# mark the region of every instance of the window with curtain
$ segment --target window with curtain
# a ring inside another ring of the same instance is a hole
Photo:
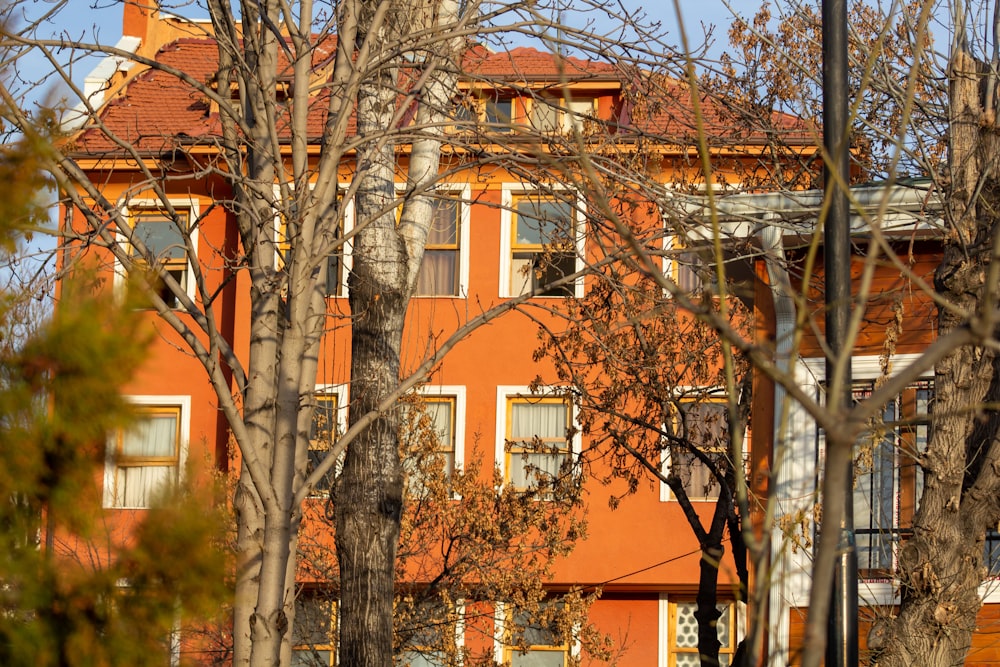
[[[310,432],[310,438],[308,455],[307,476],[311,474],[322,461],[333,447],[339,435],[338,412],[338,394],[330,392],[322,392],[315,395],[315,404]],[[310,490],[310,497],[327,497],[335,481],[339,468],[339,461],[320,478],[319,482]]]
[[[514,488],[525,490],[537,488],[540,483],[550,485],[560,474],[564,474],[571,463],[571,450],[569,432],[571,418],[569,401],[560,397],[518,397],[508,398],[507,411],[506,464],[507,480]]]
[[[729,454],[728,411],[726,403],[716,400],[704,400],[697,402],[682,402],[673,425],[676,437],[686,442],[668,445],[670,469],[681,481],[689,500],[713,500],[718,498],[721,488],[711,466],[720,467],[728,465]],[[693,446],[710,461],[710,465],[691,450]]]
[[[923,486],[923,475],[916,458],[925,450],[928,441],[933,400],[933,382],[927,380],[911,384],[895,399],[885,406],[855,447],[855,482],[853,495],[856,541],[860,575],[872,577],[889,576],[896,566],[899,546],[912,531],[912,522]],[[874,382],[855,382],[852,392],[855,401],[865,400],[874,391]]]
[[[576,268],[575,224],[576,210],[571,200],[540,194],[531,194],[514,198],[511,230],[510,295],[515,296],[532,292],[539,296],[562,297],[574,295],[574,284],[548,287],[551,283],[575,272]]]
[[[461,200],[453,194],[440,194],[433,201],[433,215],[422,262],[418,273],[415,295],[422,296],[459,296]]]
[[[668,645],[669,667],[700,667],[701,663],[698,647],[698,623],[695,617],[696,603],[692,601],[669,602]],[[717,622],[718,639],[720,643],[719,662],[722,667],[726,667],[732,663],[737,643],[735,635],[736,626],[734,604],[719,604],[717,607],[722,613]]]
[[[456,457],[455,442],[456,397],[446,395],[422,395],[417,405],[403,404],[404,414],[402,435],[407,452],[404,466],[407,477],[407,489],[411,496],[423,496],[426,491],[427,475],[431,475],[433,470],[441,470],[449,480],[454,470]],[[433,450],[431,451],[427,438],[433,438]]]
[[[134,238],[141,242],[152,257],[155,263],[175,280],[183,291],[187,292],[188,272],[188,262],[185,238],[190,224],[188,211],[176,208],[174,217],[165,211],[139,208],[130,210],[130,219]],[[175,294],[161,283],[158,294],[169,307],[179,307],[180,303]],[[142,254],[136,246],[130,246],[130,253],[134,266],[143,270],[148,268],[147,256]]]
[[[105,495],[110,498],[109,506],[116,508],[142,509],[150,507],[157,494],[178,481],[180,446],[180,406],[144,406],[140,412],[141,416],[130,428],[114,433],[109,444],[110,451],[109,464],[112,468],[109,480],[111,487]]]
[[[323,591],[302,590],[295,600],[295,619],[292,630],[292,667],[331,667],[337,663],[336,648],[336,634],[337,604],[335,598]]]

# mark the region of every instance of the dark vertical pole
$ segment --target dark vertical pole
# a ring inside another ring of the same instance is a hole
[[[823,63],[823,108],[824,146],[829,159],[824,172],[824,187],[829,206],[824,232],[825,265],[826,331],[829,354],[826,377],[832,379],[834,362],[840,355],[852,353],[844,344],[849,321],[851,297],[850,280],[850,224],[848,199],[845,187],[849,180],[847,21],[846,0],[822,0]],[[847,473],[848,487],[845,491],[844,519],[841,527],[832,598],[826,656],[826,667],[856,667],[858,663],[857,619],[858,615],[857,558],[854,541],[853,500],[852,486],[853,470]],[[848,364],[842,399],[844,406],[851,400],[851,372]]]

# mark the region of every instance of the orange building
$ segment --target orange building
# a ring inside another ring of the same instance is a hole
[[[543,190],[532,173],[532,161],[466,161],[457,152],[445,155],[436,220],[408,315],[403,366],[411,367],[481,310],[530,293],[535,310],[512,312],[480,328],[452,350],[420,391],[449,471],[469,468],[475,456],[485,477],[495,468],[505,487],[531,488],[533,468],[553,473],[588,450],[596,436],[576,428],[575,406],[558,384],[539,390],[537,379],[552,382],[553,363],[536,357],[539,326],[566,326],[549,311],[588,293],[590,277],[546,285],[582,270],[594,251],[586,231],[586,198],[570,186]],[[95,127],[75,137],[73,156],[109,201],[116,203],[177,284],[195,301],[194,271],[200,272],[216,298],[211,305],[222,335],[241,353],[247,348],[248,282],[235,265],[237,234],[226,181],[212,171],[213,135],[219,132],[218,105],[169,72],[173,68],[200,82],[213,81],[218,57],[215,40],[187,32],[180,23],[127,4],[122,46],[157,61],[165,70],[105,63],[98,71],[102,123],[129,145],[127,151]],[[612,510],[607,497],[624,492],[620,479],[609,487],[590,482],[584,495],[589,528],[570,555],[556,559],[548,586],[553,592],[601,590],[587,617],[595,629],[611,638],[620,665],[667,667],[698,664],[693,602],[699,579],[700,548],[680,505],[665,484],[647,480]],[[161,326],[149,360],[127,391],[148,416],[140,430],[111,437],[104,477],[104,505],[123,530],[144,510],[157,486],[191,465],[228,469],[230,432],[201,362],[185,351],[186,342]],[[624,135],[693,136],[689,105],[676,99],[643,117],[622,75],[612,67],[521,48],[502,53],[471,47],[460,87],[478,101],[469,110],[487,124],[521,124],[554,133],[569,133],[580,118]],[[777,495],[779,516],[804,518],[805,533],[775,529],[766,649],[775,665],[793,661],[808,591],[809,548],[822,434],[794,403],[786,415],[783,392],[756,377],[751,436],[746,445],[753,489]],[[817,396],[822,386],[822,352],[811,327],[800,341],[794,364],[789,357],[797,313],[787,290],[802,286],[797,273],[821,203],[815,192],[791,196],[767,194],[719,198],[725,237],[744,241],[750,253],[727,256],[728,269],[743,280],[758,342],[774,348],[777,359]],[[922,419],[934,388],[921,380],[892,408],[914,425],[876,453],[856,492],[864,602],[870,609],[892,604],[894,554],[912,511],[919,479],[912,461],[898,460],[899,442],[927,437]],[[891,355],[901,365],[934,338],[932,303],[889,266],[882,266],[855,355],[857,393],[877,377],[888,325],[900,312],[904,323]],[[342,433],[350,400],[350,332],[346,298],[351,265],[350,242],[330,258],[327,292],[332,323],[322,345],[316,387],[320,431]],[[585,665],[600,662],[577,645],[538,630],[524,655],[504,642],[502,605],[479,601],[488,611],[454,624],[456,642],[471,652],[514,664],[563,665],[576,653]],[[929,275],[938,249],[933,230],[920,226],[925,192],[903,186],[889,193],[877,188],[859,196],[894,221],[896,238],[910,246],[916,275]],[[699,172],[693,144],[654,143],[642,177],[664,187]],[[718,181],[736,184],[760,168],[760,137],[746,137],[711,149]],[[718,625],[725,665],[745,629],[746,605],[734,602],[736,577],[732,567],[722,563],[718,594],[724,609]],[[113,285],[123,283],[125,270],[104,250],[67,244],[67,256],[103,262]],[[696,514],[707,525],[715,508],[714,494],[698,487],[698,463],[685,477]],[[668,276],[693,284],[668,228],[661,232]],[[529,220],[555,220],[572,231],[573,247],[553,245]],[[335,637],[310,642],[309,655],[331,665],[336,659]],[[814,154],[813,135],[803,127],[791,140],[804,156]],[[538,103],[543,91],[555,88],[573,93],[546,105]],[[636,225],[661,224],[649,202]],[[349,239],[354,220],[349,202],[342,232]],[[705,118],[721,124],[722,111],[708,106]],[[179,249],[188,243],[196,250],[197,266]],[[317,585],[322,575],[305,569],[302,580]],[[514,145],[507,138],[489,144],[491,152]],[[177,233],[177,218],[191,227],[186,240]],[[344,163],[342,181],[349,183],[353,164]],[[528,443],[552,444],[540,455]],[[281,221],[275,221],[275,243],[281,243]],[[317,459],[328,445],[315,438]],[[323,622],[335,628],[334,606]],[[521,158],[535,158],[526,143]],[[150,164],[163,171],[152,181]],[[693,248],[698,237],[679,240]],[[888,210],[877,204],[889,195]],[[413,664],[432,664],[413,655]]]

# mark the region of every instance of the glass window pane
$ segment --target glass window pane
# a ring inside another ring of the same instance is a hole
[[[415,291],[416,295],[430,295],[453,296],[458,295],[458,268],[459,252],[455,250],[431,250],[425,250],[419,271]]]
[[[514,402],[512,406],[511,429],[510,439],[516,441],[530,441],[535,437],[546,439],[565,438],[567,429],[567,411],[565,403],[541,402],[543,403]]]
[[[512,100],[497,100],[495,99],[486,101],[485,110],[485,119],[488,124],[495,124],[508,125],[512,122],[513,114],[512,112],[513,108]]]
[[[679,653],[675,654],[675,663],[677,667],[700,667],[700,654],[696,653]]]
[[[510,663],[512,667],[563,667],[565,664],[565,651],[543,651],[533,650],[523,654],[516,651],[512,653]]]
[[[126,508],[142,508],[149,507],[154,496],[167,485],[176,481],[176,466],[149,466],[119,467],[116,481],[117,483],[115,506]]]
[[[291,663],[292,667],[330,667],[333,663],[333,652],[329,650],[309,649],[293,649]]]
[[[176,457],[177,433],[177,415],[172,413],[167,414],[156,414],[145,416],[136,424],[122,435],[122,442],[121,455],[125,457]]]
[[[396,661],[399,667],[445,667],[448,663],[447,657],[443,653],[437,652],[423,652],[409,651],[402,654]]]
[[[173,259],[185,259],[186,251],[184,244],[184,236],[180,228],[167,216],[156,213],[139,213],[133,217],[133,233],[152,254],[162,260]],[[181,223],[186,225],[186,216],[182,216]]]
[[[453,245],[459,241],[457,236],[459,203],[457,199],[449,197],[444,197],[434,200],[434,209],[432,221],[427,241],[428,245]]]
[[[517,226],[514,242],[519,245],[538,245],[568,242],[572,237],[573,208],[569,202],[543,198],[525,198],[518,201],[516,210]]]
[[[536,98],[532,101],[531,117],[531,123],[534,128],[540,132],[554,132],[561,130],[560,123],[561,111],[559,107],[559,101],[550,99]]]

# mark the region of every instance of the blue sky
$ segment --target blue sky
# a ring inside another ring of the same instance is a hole
[[[39,37],[66,37],[70,39],[114,45],[121,34],[122,0],[69,0],[52,21],[45,25]],[[721,0],[681,0],[680,5],[683,19],[693,39],[702,34],[701,24],[714,24],[720,27],[716,32],[716,42],[723,40],[731,15]],[[623,0],[622,4],[627,10],[644,9],[649,18],[661,21],[672,35],[671,41],[680,42],[677,30],[677,19],[672,2],[668,0]],[[206,16],[191,0],[181,0],[162,4],[179,6],[185,16]],[[37,0],[26,3],[26,8],[36,14],[51,8],[52,2],[48,0]],[[97,63],[93,61],[74,67],[74,80],[81,81]],[[32,63],[32,70],[36,78],[44,76],[51,68],[44,62]],[[741,7],[743,11],[753,11],[759,3],[746,0],[734,0],[733,4]]]

